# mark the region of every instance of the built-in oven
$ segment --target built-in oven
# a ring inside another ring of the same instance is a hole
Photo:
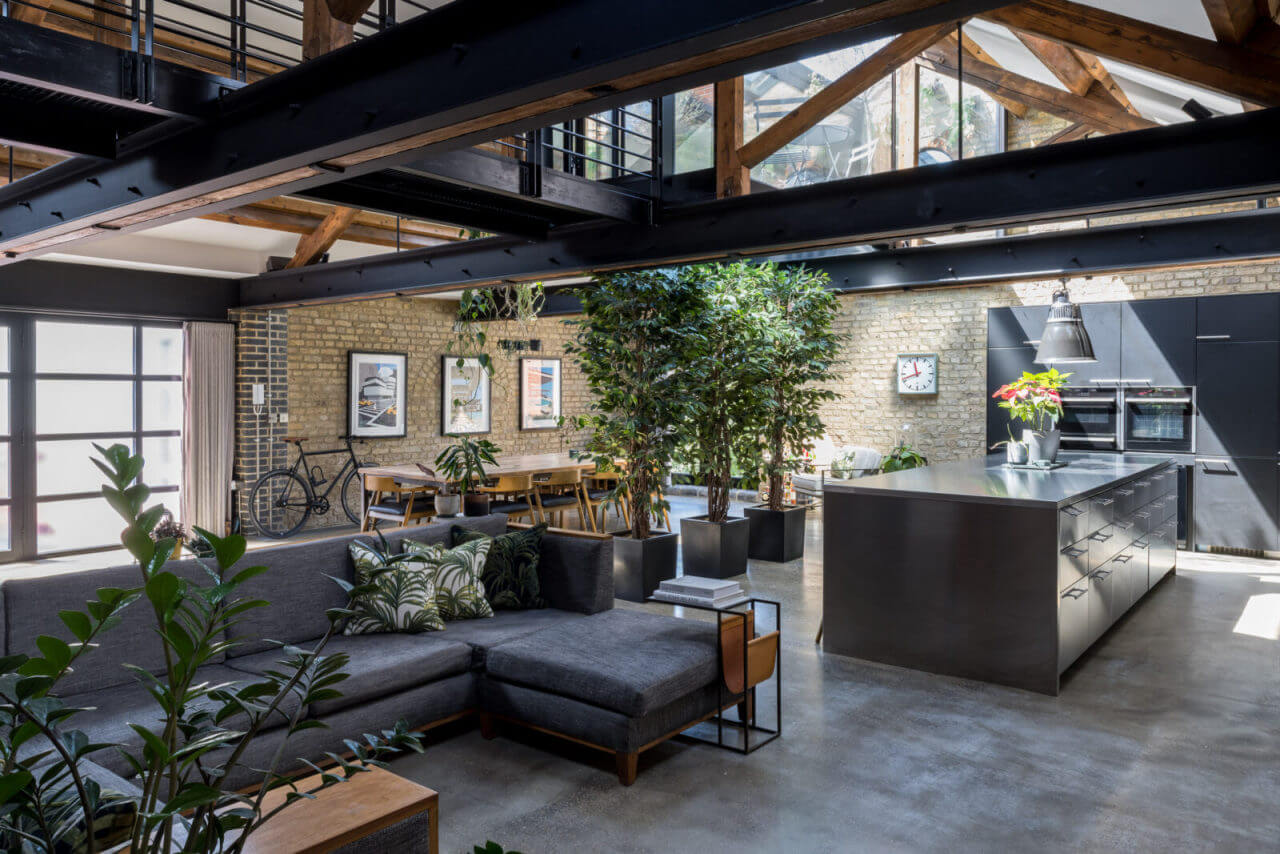
[[[1061,432],[1062,447],[1079,450],[1107,450],[1116,451],[1121,449],[1120,404],[1120,392],[1118,388],[1102,386],[1084,387],[1069,386],[1062,389],[1061,394],[1063,413],[1058,425]]]
[[[1143,451],[1190,454],[1196,451],[1195,432],[1196,418],[1195,387],[1151,387],[1147,388],[1127,388],[1123,390],[1124,430],[1123,449],[1127,451]]]

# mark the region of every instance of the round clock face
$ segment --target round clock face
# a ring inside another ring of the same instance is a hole
[[[932,394],[937,392],[937,365],[935,356],[927,355],[911,355],[909,356],[900,356],[898,360],[898,384],[900,393],[917,394]]]

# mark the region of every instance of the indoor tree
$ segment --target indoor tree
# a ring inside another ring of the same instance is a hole
[[[668,507],[661,491],[688,407],[681,374],[699,304],[698,285],[685,269],[658,269],[620,272],[601,276],[594,285],[579,291],[584,315],[567,323],[576,326],[576,340],[566,346],[582,370],[595,400],[586,421],[591,429],[588,448],[601,470],[612,470],[616,459],[624,461],[611,501],[629,496],[632,509],[631,537],[642,541],[651,535],[651,518]]]
[[[773,317],[765,329],[769,363],[761,430],[767,449],[764,472],[768,479],[768,508],[775,511],[783,510],[783,480],[791,459],[801,456],[809,442],[822,436],[825,430],[817,411],[823,402],[835,399],[839,395],[822,385],[834,379],[839,343],[833,324],[837,310],[837,299],[828,287],[828,277],[825,272],[800,266],[788,267],[767,264],[760,268],[759,282]]]

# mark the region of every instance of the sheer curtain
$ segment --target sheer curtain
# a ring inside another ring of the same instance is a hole
[[[185,527],[198,526],[220,536],[229,517],[234,446],[234,326],[228,323],[206,322],[189,322],[184,324],[184,419],[182,436],[183,454],[183,471],[181,497],[181,521]]]

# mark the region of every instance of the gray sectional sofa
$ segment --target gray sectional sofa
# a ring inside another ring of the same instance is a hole
[[[388,634],[332,638],[325,652],[348,652],[351,677],[339,686],[344,696],[314,704],[305,714],[329,725],[300,732],[291,739],[288,755],[318,760],[326,750],[343,750],[341,740],[404,719],[418,729],[476,714],[486,737],[492,737],[496,720],[525,724],[615,753],[621,782],[634,783],[639,752],[716,712],[722,693],[715,624],[613,609],[612,541],[552,532],[544,536],[539,572],[547,609],[499,612],[492,618],[449,623],[445,631],[414,635]],[[225,658],[204,665],[208,680],[220,682],[245,680],[273,665],[280,655],[275,641],[306,647],[326,631],[325,609],[342,605],[346,595],[328,576],[353,578],[348,546],[354,534],[253,550],[242,564],[265,564],[271,569],[242,587],[244,597],[267,599],[272,605],[249,612],[234,634],[240,642]],[[159,709],[122,664],[163,672],[163,657],[148,610],[136,605],[59,688],[64,699],[77,706],[94,707],[73,720],[94,741],[139,743],[128,723],[156,724]],[[60,634],[59,609],[80,608],[97,588],[138,586],[137,568],[130,565],[0,582],[4,653],[32,651],[39,634]],[[256,740],[244,758],[249,767],[265,765],[283,737],[283,718]],[[403,538],[444,543],[450,523],[435,523],[386,533],[387,542],[397,551]],[[508,528],[505,515],[450,520],[497,536]],[[128,766],[120,756],[104,750],[94,758],[116,774],[128,774]],[[196,579],[205,571],[194,560],[169,564],[174,572]],[[234,787],[253,784],[254,777],[242,771],[228,781]]]

